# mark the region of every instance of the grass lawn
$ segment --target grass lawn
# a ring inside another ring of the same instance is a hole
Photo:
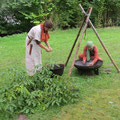
[[[28,116],[30,120],[120,120],[120,73],[117,73],[116,69],[115,69],[101,45],[98,40],[92,29],[87,29],[87,33],[83,40],[81,45],[80,48],[79,53],[82,53],[84,45],[85,45],[88,40],[93,40],[94,44],[98,46],[99,56],[103,58],[104,63],[102,67],[100,69],[100,75],[80,75],[76,68],[74,68],[71,76],[71,80],[80,88],[80,96],[81,96],[78,103],[65,105],[66,106],[57,107],[55,106],[48,109],[49,110],[41,111],[40,109],[36,109],[36,113]],[[2,38],[0,38],[0,73],[5,72],[7,68],[14,66],[21,66],[25,67],[25,40],[27,33],[23,33],[25,34],[17,34],[10,36]],[[42,59],[43,65],[50,63],[65,63],[66,60],[69,52],[74,41],[77,33],[78,33],[78,29],[71,29],[67,30],[58,30],[51,32],[50,33],[51,38],[50,38],[49,42],[52,48],[53,48],[53,52],[49,53],[48,53],[44,50],[42,50]],[[118,27],[116,28],[112,28],[98,29],[98,32],[100,36],[119,68],[120,68],[120,28]],[[73,53],[72,56],[67,67],[66,66],[64,74],[67,74],[73,58]],[[108,74],[103,71],[107,68],[111,69],[111,74]],[[0,78],[0,81],[1,87],[5,82],[6,81]],[[7,119],[1,118],[0,119],[1,120],[5,120]],[[75,50],[72,52],[75,53]]]

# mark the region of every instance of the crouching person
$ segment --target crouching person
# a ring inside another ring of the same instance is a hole
[[[91,58],[92,60],[92,62],[88,65],[90,66],[92,66],[99,60],[103,61],[101,60],[103,59],[98,56],[98,50],[96,46],[92,44],[94,43],[92,41],[88,41],[86,46],[85,46],[82,54],[78,54],[80,55],[78,56],[80,60],[81,58],[83,60],[83,64],[85,64],[87,60],[88,62]]]
[[[42,68],[41,50],[42,47],[43,49],[47,51],[45,52],[51,52],[52,50],[52,49],[49,44],[48,41],[49,37],[50,39],[48,31],[52,28],[52,22],[50,21],[45,21],[44,23],[33,27],[31,29],[28,33],[27,37],[26,38],[26,63],[27,73],[31,76],[33,76],[36,72],[37,70],[41,70]],[[46,42],[44,43],[48,46],[47,47],[42,44],[42,42]]]

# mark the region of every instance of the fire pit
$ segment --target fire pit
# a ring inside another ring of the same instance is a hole
[[[94,70],[95,74],[99,75],[99,68],[102,66],[103,62],[104,61],[98,60],[93,66],[89,66],[90,62],[92,62],[92,60],[89,61],[84,64],[83,65],[82,60],[76,60],[74,65],[77,69],[82,70]]]

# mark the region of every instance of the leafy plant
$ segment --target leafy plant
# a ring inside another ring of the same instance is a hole
[[[2,111],[8,115],[13,115],[13,113],[20,113],[18,112],[27,113],[34,113],[35,108],[38,107],[42,107],[43,111],[44,110],[50,106],[56,105],[58,106],[66,104],[70,102],[74,102],[78,100],[78,96],[79,96],[78,92],[73,92],[72,89],[76,87],[69,81],[67,77],[62,77],[54,75],[54,78],[51,78],[52,72],[47,67],[43,67],[42,71],[38,71],[33,77],[29,77],[24,69],[13,68],[8,70],[5,74],[5,75],[10,76],[6,78],[6,85],[2,86],[1,90],[0,91],[0,111]]]

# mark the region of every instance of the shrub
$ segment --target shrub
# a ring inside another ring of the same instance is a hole
[[[71,90],[76,87],[68,80],[65,79],[68,77],[62,77],[54,75],[53,79],[52,77],[51,79],[52,73],[48,68],[44,67],[43,67],[42,71],[38,71],[33,77],[29,77],[24,69],[13,68],[8,70],[5,74],[6,76],[6,73],[8,77],[6,79],[7,82],[6,85],[2,86],[1,90],[0,91],[0,111],[1,111],[7,115],[11,115],[14,113],[20,113],[18,112],[27,113],[34,113],[35,108],[38,107],[42,107],[43,111],[44,110],[50,106],[56,105],[58,106],[63,105],[70,102],[74,102],[78,100],[78,96],[79,96],[78,92],[75,92]]]

